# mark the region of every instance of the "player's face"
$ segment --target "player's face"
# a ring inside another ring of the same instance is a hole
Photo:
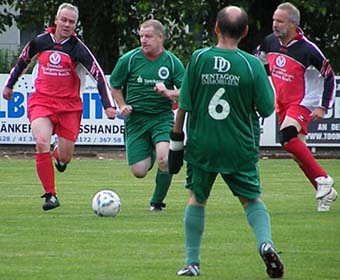
[[[163,38],[162,34],[156,34],[153,27],[146,27],[144,28],[142,27],[139,32],[140,40],[141,45],[144,53],[151,56],[158,54],[162,50],[163,46]]]
[[[56,16],[55,23],[56,27],[56,31],[55,35],[58,40],[62,40],[67,38],[71,36],[71,35],[75,30],[77,22],[77,15],[75,11],[74,10],[65,8],[66,9],[61,10],[59,15]]]
[[[294,34],[295,32],[296,27],[290,20],[289,22],[288,12],[284,10],[278,9],[274,12],[273,18],[273,22],[272,27],[274,35],[281,39],[284,39],[292,33],[292,30]]]

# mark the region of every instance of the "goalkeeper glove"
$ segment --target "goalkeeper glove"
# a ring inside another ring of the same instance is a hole
[[[168,169],[170,174],[176,174],[180,171],[182,164],[183,166],[184,148],[184,134],[183,132],[179,133],[176,133],[172,131],[171,130],[170,135],[169,153],[168,156]]]

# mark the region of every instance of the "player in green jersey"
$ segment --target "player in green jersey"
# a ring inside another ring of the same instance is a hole
[[[270,215],[264,203],[260,198],[261,190],[258,167],[260,130],[259,123],[259,117],[267,117],[273,113],[274,107],[274,93],[261,62],[255,57],[239,49],[238,44],[248,33],[248,17],[244,10],[235,6],[228,6],[219,12],[216,20],[215,31],[218,38],[217,46],[196,50],[191,56],[184,76],[179,99],[179,109],[177,113],[174,128],[170,136],[169,171],[174,174],[178,173],[183,163],[183,153],[188,165],[186,186],[189,190],[189,200],[185,211],[184,222],[186,257],[185,266],[177,271],[178,276],[198,276],[200,272],[200,254],[201,240],[204,230],[206,204],[216,177],[219,173],[232,192],[239,200],[244,208],[247,220],[255,235],[259,252],[265,263],[268,275],[272,278],[282,278],[284,271],[283,266],[272,242]],[[188,112],[187,139],[186,148],[184,153],[183,133],[184,115]]]
[[[163,26],[158,20],[148,20],[141,25],[139,32],[141,46],[129,51],[119,59],[110,76],[110,84],[112,93],[118,105],[122,115],[125,119],[127,160],[133,175],[138,178],[144,178],[157,159],[158,169],[155,181],[156,185],[150,204],[150,211],[162,211],[165,206],[164,200],[170,186],[172,177],[168,170],[169,133],[172,129],[174,121],[173,104],[178,98],[180,88],[184,73],[184,67],[180,60],[172,53],[164,49],[163,44],[165,35]]]

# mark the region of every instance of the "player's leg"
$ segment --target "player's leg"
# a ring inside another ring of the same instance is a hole
[[[270,216],[264,202],[260,199],[261,189],[257,165],[255,164],[253,168],[246,171],[242,171],[229,175],[223,174],[222,177],[226,183],[227,183],[234,195],[238,197],[245,211],[247,220],[255,235],[258,250],[266,265],[268,275],[273,278],[279,278],[283,276],[284,269],[280,259],[274,248],[274,243],[272,239]]]
[[[182,276],[198,276],[200,273],[199,267],[201,262],[200,255],[201,242],[204,231],[205,223],[205,207],[212,187],[217,175],[216,173],[207,173],[195,167],[193,167],[188,164],[187,173],[187,181],[186,186],[189,190],[189,199],[188,204],[185,210],[184,218],[183,222],[184,226],[185,248],[186,257],[185,262],[185,266],[177,271],[177,275]]]
[[[174,122],[174,116],[172,111],[167,113],[162,114],[156,118],[149,120],[149,130],[151,134],[152,139],[152,143],[155,147],[157,164],[158,164],[158,168],[155,180],[155,189],[152,197],[150,201],[150,210],[155,211],[162,211],[165,206],[164,200],[167,194],[171,184],[172,176],[168,171],[168,155],[169,151],[170,131],[172,130]]]
[[[335,181],[328,175],[315,159],[312,153],[305,143],[304,133],[299,133],[299,131],[304,131],[302,125],[296,120],[291,117],[286,116],[280,128],[280,141],[284,149],[291,153],[301,169],[312,184],[316,190],[316,198],[319,199],[318,211],[329,211],[330,205],[336,198],[337,194],[333,186]]]
[[[253,231],[256,237],[258,250],[266,266],[266,270],[268,275],[272,278],[282,278],[284,272],[284,268],[279,256],[275,249],[274,244],[272,240],[271,227],[270,217],[266,206],[264,202],[260,199],[250,200],[240,197],[240,200],[245,209],[247,220]]]
[[[55,165],[56,169],[60,172],[64,172],[68,164],[72,159],[74,151],[74,145],[77,138],[79,134],[79,130],[81,121],[81,111],[75,111],[73,112],[62,112],[57,114],[55,118],[54,132],[58,137],[57,141],[53,145],[53,155],[55,159]]]
[[[172,179],[172,175],[168,171],[167,161],[168,161],[169,142],[162,141],[156,144],[156,157],[158,165],[158,168],[155,180],[155,189],[152,197],[150,203],[150,211],[162,211],[166,204],[163,202],[168,192]]]
[[[132,174],[137,178],[143,178],[147,175],[148,171],[152,167],[154,159],[154,155],[153,148],[150,143],[151,143],[150,135],[146,126],[148,122],[143,116],[136,115],[132,115],[127,119],[125,121],[125,137],[126,157]]]
[[[317,188],[315,178],[324,176],[323,177],[327,176],[326,172],[325,172],[317,162],[309,149],[303,140],[304,138],[303,133],[301,133],[301,126],[298,121],[287,115],[280,128],[280,141],[283,148],[290,153],[291,153],[303,171],[316,190]]]
[[[128,163],[131,171],[133,175],[137,178],[144,178],[152,167],[154,163],[155,159],[155,151],[154,146],[151,140],[149,133],[146,132],[142,134],[137,133],[137,134],[130,133],[126,140],[126,151]],[[157,188],[157,186],[162,185],[167,179],[162,172],[158,170],[156,177],[156,189],[150,203],[150,210],[157,212],[161,211],[166,206],[163,202],[164,195],[159,195],[160,187]],[[169,188],[167,186],[166,190]],[[170,182],[166,184],[170,184]]]
[[[74,142],[69,140],[62,137],[58,137],[57,145],[54,148],[54,156],[58,162],[58,164],[62,166],[66,166],[72,159],[74,151],[74,147],[75,143]]]
[[[153,164],[152,158],[154,157],[154,153],[152,144],[151,143],[150,138],[146,133],[141,135],[132,135],[126,139],[126,152],[127,156],[128,164],[133,175],[137,178],[144,178],[148,172],[151,168]]]
[[[56,196],[54,172],[50,151],[50,147],[51,137],[53,129],[53,125],[50,119],[46,117],[40,117],[34,119],[31,123],[32,131],[36,144],[36,168],[37,174],[39,178],[44,189],[45,193],[42,197],[46,198],[45,199],[45,203],[43,205],[43,210],[49,210],[59,206],[58,200]]]

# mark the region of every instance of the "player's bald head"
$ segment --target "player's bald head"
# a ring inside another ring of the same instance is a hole
[[[241,38],[247,27],[248,23],[248,17],[246,13],[242,8],[235,6],[228,6],[219,11],[216,22],[222,36],[227,36],[232,38],[237,39]]]

